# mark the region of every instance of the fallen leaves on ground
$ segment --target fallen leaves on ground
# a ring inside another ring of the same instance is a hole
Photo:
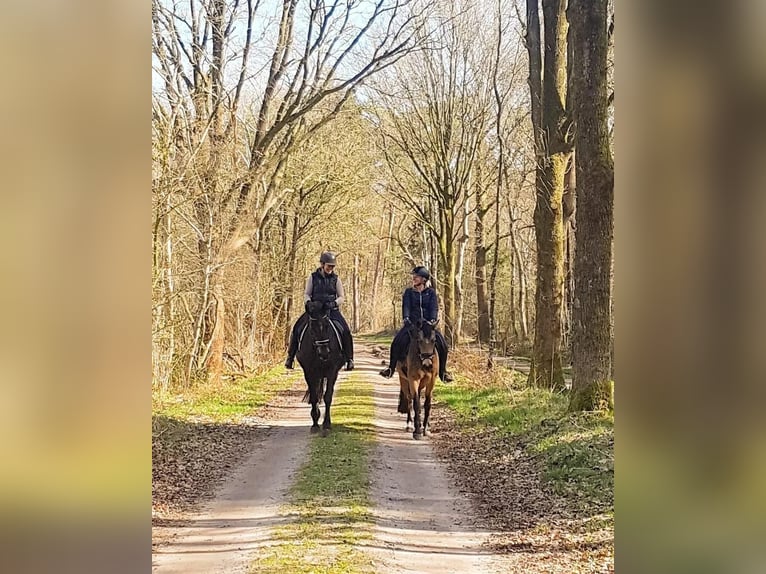
[[[277,407],[302,396],[304,391],[296,385],[292,390],[276,396],[269,405],[236,424],[215,423],[203,420],[183,420],[159,416],[153,417],[152,463],[152,524],[156,529],[153,534],[154,545],[163,543],[169,533],[169,528],[184,526],[186,514],[214,494],[215,489],[231,471],[257,447],[271,432],[266,425]]]
[[[520,438],[501,434],[490,428],[480,429],[461,425],[446,405],[435,403],[433,413],[434,421],[431,441],[438,456],[447,462],[456,486],[474,502],[480,527],[496,532],[490,539],[489,544],[493,551],[509,554],[514,568],[520,572],[573,573],[613,573],[613,521],[611,515],[598,508],[590,508],[591,512],[574,506],[545,486],[541,479],[541,465],[526,452]]]

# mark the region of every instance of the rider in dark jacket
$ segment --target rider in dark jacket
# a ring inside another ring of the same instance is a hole
[[[354,369],[353,352],[353,341],[350,329],[344,317],[340,312],[339,307],[343,302],[345,297],[343,286],[339,277],[334,272],[336,264],[336,255],[331,252],[323,252],[320,258],[320,267],[308,277],[304,293],[304,303],[311,301],[324,303],[329,311],[329,317],[342,326],[341,339],[346,361],[346,370],[349,371]],[[288,354],[285,364],[286,368],[290,369],[294,368],[294,359],[298,349],[300,334],[308,322],[308,314],[304,312],[296,322],[292,330]]]
[[[410,341],[408,329],[409,325],[422,320],[435,326],[438,320],[438,297],[434,289],[427,284],[430,279],[430,273],[425,267],[417,266],[412,271],[413,286],[405,290],[402,301],[402,313],[404,325],[396,334],[391,344],[389,366],[379,373],[385,377],[391,377],[395,371],[396,362],[406,357]],[[440,331],[436,330],[436,346],[439,357],[440,368],[439,377],[445,382],[451,382],[454,378],[446,371],[447,357],[447,343]]]

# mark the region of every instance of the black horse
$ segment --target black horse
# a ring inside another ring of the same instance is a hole
[[[296,357],[303,371],[308,387],[303,400],[311,404],[311,414],[313,422],[310,432],[315,433],[320,429],[318,422],[320,413],[318,405],[321,396],[324,396],[325,412],[322,427],[322,433],[325,437],[331,426],[331,404],[338,373],[345,361],[341,346],[339,329],[329,319],[329,310],[324,302],[307,302],[306,308],[310,321],[300,337],[298,351]]]

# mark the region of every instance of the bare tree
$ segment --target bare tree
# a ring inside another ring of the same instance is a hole
[[[522,133],[522,127],[528,122],[529,110],[528,97],[522,97],[521,80],[524,75],[523,47],[518,41],[508,46],[509,35],[508,30],[511,20],[504,15],[502,2],[498,0],[496,7],[496,35],[494,51],[494,64],[492,70],[492,93],[494,97],[494,139],[492,145],[496,154],[494,186],[494,198],[486,202],[485,208],[487,216],[494,209],[493,239],[486,249],[491,249],[490,273],[488,283],[489,296],[486,325],[482,327],[481,318],[484,313],[480,304],[479,315],[479,326],[480,340],[482,328],[487,331],[487,341],[490,345],[489,352],[489,363],[491,367],[494,348],[499,333],[496,307],[497,297],[497,279],[501,249],[501,242],[513,232],[514,218],[512,213],[515,203],[519,200],[526,177],[526,161],[521,160],[527,152],[526,134]],[[510,296],[510,321],[517,340],[516,311],[514,288],[515,259],[511,251]],[[507,200],[509,206],[508,233],[501,233],[501,224],[503,203],[502,199]],[[481,253],[477,245],[477,291],[480,283],[480,261],[486,258],[486,253]],[[481,214],[480,201],[477,200],[477,219]],[[521,183],[512,185],[512,174]]]
[[[433,31],[434,49],[424,50],[406,62],[377,94],[384,107],[379,121],[382,139],[381,147],[390,169],[387,189],[406,208],[407,214],[417,220],[427,234],[423,246],[433,239],[438,256],[434,261],[433,270],[444,306],[445,334],[451,345],[459,341],[457,294],[460,285],[461,257],[467,241],[465,218],[471,211],[469,199],[472,193],[471,184],[478,148],[486,134],[489,111],[488,61],[484,44],[476,40],[482,29],[479,6],[461,8],[454,2],[450,12],[430,21],[427,28]]]
[[[563,206],[564,178],[567,164],[572,148],[571,122],[566,113],[567,63],[567,28],[565,0],[542,0],[544,32],[544,55],[541,49],[538,0],[527,0],[526,42],[529,55],[531,106],[536,158],[536,206],[534,216],[537,252],[537,273],[535,307],[535,331],[533,353],[529,379],[531,385],[554,389],[564,389],[564,382],[561,361],[561,314],[564,279],[564,229]]]
[[[609,138],[607,76],[608,38],[608,17],[607,0],[570,0],[568,13],[571,24],[570,37],[573,58],[572,67],[573,111],[576,124],[577,219],[574,276],[573,333],[573,383],[569,407],[573,410],[593,410],[612,407],[610,326],[611,322],[611,285],[614,185],[614,171]]]
[[[261,48],[269,45],[268,11],[275,7],[256,0],[248,0],[245,7],[239,0],[189,0],[188,4],[154,0],[152,9],[155,86],[155,118],[165,126],[179,150],[179,168],[174,177],[182,200],[194,206],[185,221],[197,234],[198,270],[193,342],[188,361],[187,377],[205,372],[213,382],[220,380],[226,332],[226,271],[246,244],[258,255],[266,222],[288,193],[282,182],[289,154],[339,114],[361,83],[416,49],[416,27],[428,5],[418,0],[381,0],[370,6],[364,3],[314,0],[284,0],[277,7],[278,26],[266,67],[261,71],[252,68],[254,38],[260,25],[263,30],[257,41]],[[257,110],[254,118],[249,118],[241,103],[247,99]]]

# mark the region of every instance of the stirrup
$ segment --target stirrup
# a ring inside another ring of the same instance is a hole
[[[294,358],[292,357],[288,357],[284,364],[285,368],[292,370],[294,367]]]
[[[348,359],[346,363],[345,371],[352,371],[354,368],[354,360],[352,359]]]
[[[379,374],[384,377],[387,378],[391,378],[393,375],[393,371],[389,366],[385,369],[380,371]]]

